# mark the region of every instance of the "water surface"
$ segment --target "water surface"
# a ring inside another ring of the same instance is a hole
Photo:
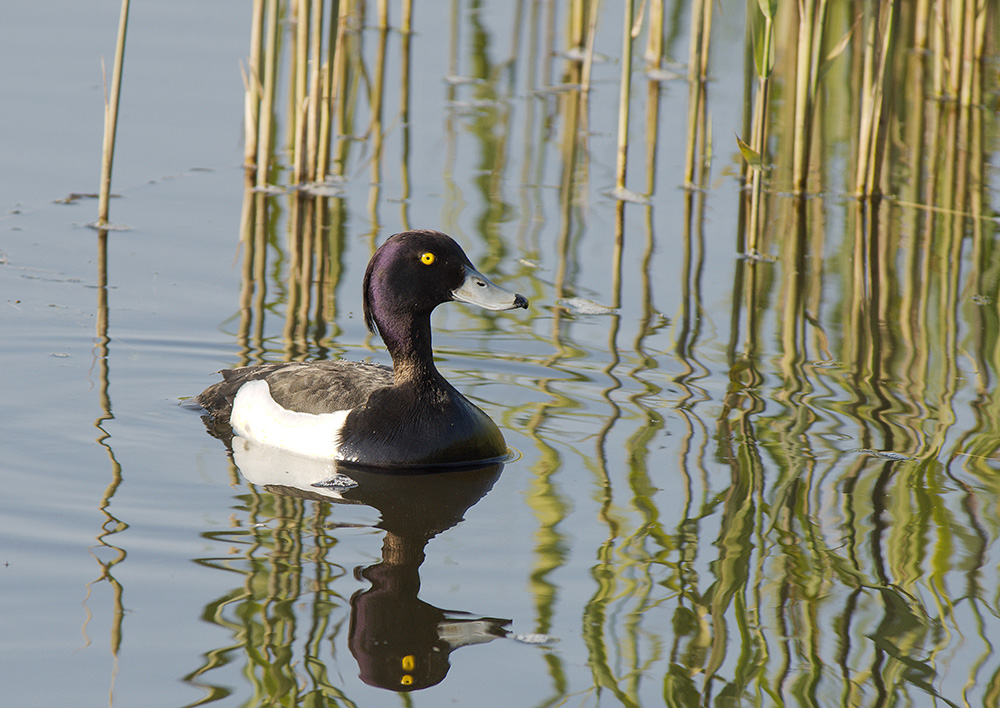
[[[133,6],[114,175],[113,230],[102,237],[86,225],[96,218],[95,190],[99,171],[102,100],[100,56],[112,56],[117,7],[15,3],[0,36],[6,111],[0,112],[4,212],[0,219],[0,418],[3,422],[0,662],[10,705],[679,705],[995,705],[1000,688],[998,598],[998,339],[996,10],[989,11],[982,93],[974,107],[935,96],[931,58],[901,50],[884,200],[853,198],[855,46],[832,65],[819,107],[809,195],[790,196],[791,90],[784,68],[775,70],[771,158],[755,250],[736,134],[745,136],[752,74],[742,11],[714,10],[708,81],[700,98],[686,79],[692,6],[667,3],[664,56],[649,79],[643,17],[633,68],[627,187],[638,201],[614,198],[622,23],[618,5],[600,5],[588,92],[570,48],[569,3],[414,3],[411,36],[394,5],[384,32],[374,5],[350,17],[350,109],[323,197],[295,191],[288,105],[293,24],[281,9],[274,163],[262,192],[245,180],[242,62],[250,50],[251,6],[233,2]],[[364,329],[359,292],[367,259],[386,235],[415,226],[451,233],[489,277],[532,299],[530,312],[486,313],[454,303],[434,313],[435,343],[440,370],[498,423],[518,457],[499,468],[394,481],[360,473],[358,489],[310,487],[333,471],[301,461],[233,457],[179,401],[210,384],[213,370],[249,362],[336,356],[388,362],[380,341]],[[852,3],[835,2],[830,27],[850,28]],[[698,180],[685,185],[689,146],[697,146]]]

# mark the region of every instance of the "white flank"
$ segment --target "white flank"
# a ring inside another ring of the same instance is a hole
[[[325,414],[311,414],[287,410],[273,400],[266,380],[255,380],[241,386],[234,400],[230,423],[236,434],[251,441],[313,457],[335,459],[340,442],[340,434],[350,410],[346,410]]]

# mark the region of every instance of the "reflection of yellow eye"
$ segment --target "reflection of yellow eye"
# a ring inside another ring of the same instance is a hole
[[[421,255],[420,259],[422,263],[426,265],[432,265],[435,261],[435,255],[431,252],[426,252]]]
[[[401,668],[405,671],[413,671],[415,667],[415,657],[412,655],[407,655],[402,658],[401,664]]]

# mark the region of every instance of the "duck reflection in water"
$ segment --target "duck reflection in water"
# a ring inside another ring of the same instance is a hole
[[[450,668],[449,654],[457,648],[509,636],[510,620],[443,610],[419,600],[419,570],[427,543],[435,536],[461,522],[467,510],[487,494],[501,474],[502,462],[465,469],[450,468],[446,471],[375,470],[304,457],[256,444],[237,436],[232,439],[233,458],[245,479],[272,493],[338,503],[370,505],[382,514],[378,527],[385,531],[381,562],[360,570],[359,575],[371,583],[371,587],[352,595],[348,646],[358,663],[362,680],[371,685],[398,691],[413,691],[441,683]]]

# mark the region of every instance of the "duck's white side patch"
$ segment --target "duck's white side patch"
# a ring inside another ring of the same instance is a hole
[[[248,440],[314,457],[333,458],[337,456],[343,426],[350,411],[346,410],[323,414],[311,414],[287,410],[273,400],[266,380],[255,380],[241,386],[234,400],[230,423],[235,433]]]

